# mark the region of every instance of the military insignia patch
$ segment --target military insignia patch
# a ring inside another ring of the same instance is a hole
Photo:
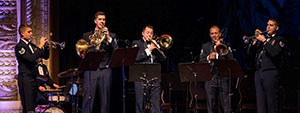
[[[25,49],[24,48],[20,48],[22,49],[18,51],[22,56],[25,52]]]
[[[280,40],[279,44],[282,48],[283,47],[286,45],[281,41]]]
[[[273,40],[272,43],[273,46],[275,44],[275,40]]]

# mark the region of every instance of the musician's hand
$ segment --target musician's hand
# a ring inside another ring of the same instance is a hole
[[[216,52],[212,52],[212,54],[211,52],[208,58],[209,60],[214,59],[216,59],[216,55],[217,53]]]
[[[39,42],[40,42],[38,47],[40,48],[40,49],[44,47],[44,46],[47,42],[48,41],[45,37],[41,37]]]
[[[111,37],[109,35],[109,31],[107,27],[104,27],[103,30],[105,37],[106,35],[107,40],[110,40]]]
[[[154,43],[151,43],[149,47],[148,48],[151,53],[154,49],[156,49],[157,48]]]
[[[57,89],[61,88],[60,87],[60,86],[54,83],[53,86]]]
[[[259,35],[255,38],[258,40],[262,42],[265,42],[266,40],[265,36],[263,35]]]
[[[39,90],[42,92],[44,92],[46,90],[45,87],[41,86],[39,86]]]
[[[262,33],[263,32],[258,29],[255,30],[255,35],[256,37]]]
[[[215,45],[217,45],[221,44],[221,41],[219,40],[217,40]]]
[[[257,42],[256,38],[252,43],[252,45],[255,45]]]

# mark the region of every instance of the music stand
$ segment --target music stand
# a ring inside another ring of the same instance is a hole
[[[143,77],[148,80],[155,78],[160,81],[161,79],[161,64],[155,63],[156,64],[150,63],[137,63],[129,67],[129,80],[127,81],[132,82],[142,82],[141,78],[139,77]],[[144,76],[145,75],[147,76]]]
[[[212,73],[210,71],[210,64],[208,63],[179,63],[178,65],[181,82],[190,82],[194,81],[195,82],[195,86],[194,89],[196,93],[197,91],[197,82],[200,81],[208,81],[212,79]],[[197,93],[194,94],[195,102],[195,113],[197,113]]]
[[[143,82],[144,89],[144,93],[143,96],[144,96],[143,103],[143,109],[144,113],[149,113],[151,108],[151,104],[150,97],[151,87],[153,87],[154,80],[155,81],[160,81],[161,79],[161,64],[157,63],[153,64],[154,63],[138,63],[140,64],[135,64],[129,67],[129,82]]]
[[[230,59],[221,59],[217,60],[212,60],[214,64],[214,65],[217,69],[218,75],[222,76],[223,77],[234,77],[232,78],[244,77],[244,73],[243,73],[242,69],[236,60]]]
[[[213,63],[219,76],[224,77],[228,77],[229,81],[228,83],[228,87],[229,93],[231,93],[231,81],[232,83],[231,79],[232,77],[235,78],[242,78],[244,77],[244,73],[243,73],[242,69],[236,60],[232,59],[219,59],[217,60],[212,60]],[[231,102],[231,100],[230,96],[233,94],[228,94],[229,98],[228,104],[232,103]]]
[[[89,113],[91,112],[91,97],[92,99],[91,94],[91,71],[96,71],[99,66],[100,63],[103,57],[106,53],[107,52],[91,51],[86,54],[84,58],[81,62],[77,71],[81,72],[88,71],[89,73],[88,72],[89,80],[89,88],[88,86],[89,94],[89,99],[88,103],[89,109]],[[73,77],[72,75],[72,82],[74,82]],[[72,91],[74,91],[73,89]]]
[[[109,65],[109,67],[113,68],[114,67],[122,67],[122,81],[123,97],[122,95],[123,99],[123,113],[125,113],[125,97],[126,99],[125,90],[125,82],[126,78],[124,68],[125,66],[129,66],[134,64],[136,59],[137,54],[139,49],[138,47],[133,47],[135,48],[121,48],[115,49],[112,55]]]

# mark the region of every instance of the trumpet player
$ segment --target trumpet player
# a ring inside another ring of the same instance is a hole
[[[30,26],[23,24],[22,23],[19,27],[19,31],[21,38],[17,45],[15,47],[15,54],[17,58],[18,64],[18,72],[19,70],[18,77],[18,84],[21,101],[23,107],[23,113],[34,112],[35,110],[36,105],[37,107],[36,99],[38,92],[38,86],[37,77],[38,71],[36,67],[39,64],[35,61],[40,58],[47,59],[49,58],[49,49],[43,46],[47,43],[47,39],[43,37],[41,39],[40,37],[39,45],[36,45],[30,42],[33,34],[32,29]]]
[[[227,54],[219,53],[217,53],[215,49],[218,45],[222,44],[221,38],[222,34],[220,31],[219,27],[215,25],[213,25],[210,29],[209,35],[211,39],[211,41],[207,42],[202,45],[202,48],[200,54],[200,62],[208,62],[212,64],[212,80],[208,81],[205,82],[205,88],[207,100],[207,108],[208,113],[219,113],[219,106],[220,104],[224,111],[222,112],[227,113],[231,113],[231,106],[229,94],[230,93],[228,87],[229,89],[228,81],[229,83],[229,77],[221,77],[220,75],[214,67],[213,65],[213,61],[211,60],[220,59],[232,59],[233,57],[232,53],[229,47],[226,47],[229,49]]]
[[[95,13],[94,19],[95,27],[93,31],[87,32],[83,34],[83,39],[87,41],[88,42],[90,42],[90,36],[94,34],[94,32],[101,32],[104,34],[105,38],[100,44],[102,45],[95,45],[95,47],[91,48],[92,49],[88,51],[102,51],[106,52],[106,53],[102,59],[98,68],[96,71],[91,71],[91,75],[89,77],[89,73],[87,70],[84,74],[84,89],[86,89],[84,93],[82,105],[82,113],[91,113],[96,111],[93,111],[93,106],[94,106],[101,109],[101,110],[96,112],[103,113],[109,113],[110,105],[110,94],[111,90],[112,74],[112,69],[108,67],[108,64],[114,49],[118,48],[118,47],[115,34],[110,32],[109,31],[107,27],[105,27],[106,20],[106,16],[104,12],[100,11],[99,11]],[[95,100],[95,96],[99,96],[99,100]],[[93,104],[96,102],[100,102],[100,106],[99,104]],[[100,38],[98,37],[93,37],[96,38]],[[95,92],[98,91],[98,93]],[[99,47],[101,48],[96,48]],[[95,95],[98,94],[100,95]]]
[[[285,50],[286,43],[285,39],[277,34],[278,28],[279,30],[279,25],[278,20],[274,19],[270,19],[267,21],[266,34],[266,35],[261,32],[260,30],[256,29],[255,32],[256,40],[254,41],[253,42],[249,52],[249,54],[253,53],[256,54],[255,57],[255,68],[256,66],[255,73],[255,85],[256,93],[257,109],[257,113],[278,113],[279,111],[278,102],[279,80],[279,69],[281,68],[282,62],[283,55],[283,51]]]
[[[146,26],[144,26],[142,30],[142,39],[136,40],[133,41],[132,44],[133,47],[139,47],[138,53],[136,59],[136,63],[158,63],[161,61],[165,60],[165,57],[158,55],[161,53],[157,51],[159,45],[158,45],[156,41],[152,40],[153,38],[153,26],[149,25]],[[161,90],[160,83],[159,81],[155,81],[153,82],[153,86],[150,90],[150,101],[151,105],[150,109],[147,109],[151,112],[149,113],[161,113],[161,103],[160,98]],[[145,113],[146,108],[144,104],[145,104],[146,100],[144,97],[143,93],[145,89],[144,90],[143,83],[141,82],[135,82],[135,86],[136,104],[136,113]]]

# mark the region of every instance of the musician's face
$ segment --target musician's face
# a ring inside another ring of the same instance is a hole
[[[215,41],[219,40],[219,39],[221,35],[219,28],[213,27],[210,29],[210,34],[209,34],[212,40]]]
[[[104,27],[106,22],[106,18],[105,15],[98,15],[96,19],[94,19],[94,21],[98,29],[100,29]]]
[[[33,33],[31,28],[29,27],[27,27],[23,33],[21,33],[23,37],[24,38],[28,40],[31,40],[32,36]]]
[[[268,35],[272,35],[272,34],[276,33],[276,32],[279,28],[276,24],[276,22],[271,20],[269,20],[267,24],[267,28],[266,28],[268,32],[267,33]]]
[[[142,36],[143,36],[145,40],[150,41],[152,40],[153,36],[153,29],[152,29],[148,27],[147,26],[143,32],[142,31]]]

